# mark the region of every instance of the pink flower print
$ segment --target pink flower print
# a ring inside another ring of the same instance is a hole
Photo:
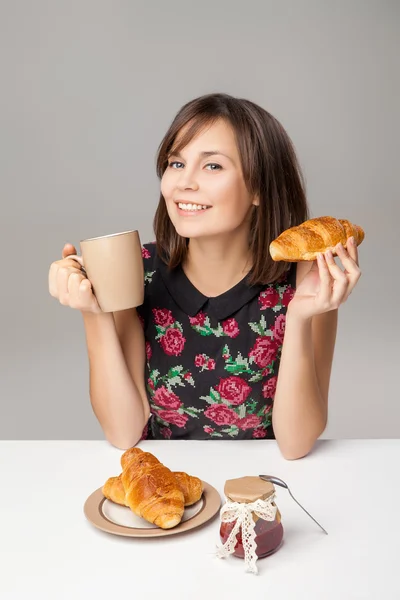
[[[249,415],[237,421],[237,423],[238,427],[243,430],[250,429],[254,428],[260,425],[261,421],[260,417],[256,415]]]
[[[164,427],[160,429],[160,431],[162,435],[165,439],[170,439],[172,435],[172,433],[171,429],[167,427]]]
[[[141,251],[142,255],[142,258],[147,259],[151,258],[151,255],[147,248],[142,247]]]
[[[192,379],[192,374],[190,372],[186,372],[188,373],[184,374],[184,379],[188,380],[191,379]]]
[[[161,326],[165,328],[173,324],[174,323],[174,319],[170,310],[164,309],[153,309],[154,320],[155,324]]]
[[[186,339],[178,329],[173,328],[169,328],[166,332],[161,338],[160,342],[163,349],[166,354],[172,356],[179,356],[183,351]]]
[[[215,431],[214,428],[208,426],[204,426],[204,429],[205,433],[211,434]]]
[[[232,338],[234,338],[238,336],[240,332],[239,327],[237,321],[233,318],[223,321],[222,324],[223,330],[226,335]]]
[[[244,380],[237,376],[232,376],[227,378],[221,379],[216,389],[220,394],[222,398],[226,400],[230,403],[234,405],[239,405],[243,403],[247,398],[251,391],[251,387]]]
[[[284,314],[280,314],[276,319],[274,325],[272,329],[273,337],[274,339],[279,345],[282,344],[284,337],[285,325],[286,321],[286,317]]]
[[[205,322],[206,316],[204,313],[200,312],[198,314],[193,317],[189,317],[190,324],[193,326],[203,326]]]
[[[153,397],[153,402],[159,406],[162,406],[167,408],[176,409],[180,408],[182,403],[177,395],[170,391],[164,386],[160,386],[156,391]]]
[[[262,438],[266,437],[266,430],[260,427],[254,430],[252,436],[254,438]]]
[[[149,387],[153,390],[155,389],[154,383],[151,378],[150,379],[149,377],[147,382]]]
[[[287,288],[283,294],[282,302],[283,306],[287,307],[292,299],[294,295],[295,291],[291,286],[287,286]]]
[[[158,410],[158,415],[166,422],[181,428],[185,427],[188,417],[173,410]]]
[[[231,425],[236,424],[238,417],[234,410],[230,409],[226,405],[222,404],[214,404],[204,411],[204,415],[218,425]]]
[[[216,366],[216,364],[215,360],[210,358],[207,362],[207,369],[210,370],[214,370]]]
[[[253,347],[250,352],[249,357],[254,359],[254,361],[259,367],[263,368],[269,365],[273,359],[276,355],[278,348],[276,341],[266,336],[257,338]]]
[[[145,347],[146,351],[146,357],[149,362],[152,356],[152,350],[150,342],[146,341]]]
[[[206,359],[207,361],[206,355],[202,354],[198,354],[200,355],[196,355],[195,360],[195,366],[200,367],[204,366],[206,363]]]
[[[262,392],[264,398],[272,398],[275,396],[277,381],[277,376],[273,376],[266,381],[263,386]]]
[[[279,294],[272,286],[261,292],[259,296],[258,301],[260,306],[260,310],[265,310],[265,309],[274,307],[278,304],[280,299]]]

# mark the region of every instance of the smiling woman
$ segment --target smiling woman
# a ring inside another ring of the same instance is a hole
[[[160,197],[154,220],[155,244],[144,244],[145,290],[144,301],[140,308],[102,315],[88,281],[68,256],[77,252],[72,246],[64,248],[62,259],[51,266],[50,285],[53,295],[83,311],[89,355],[91,400],[96,415],[109,441],[124,449],[134,445],[143,437],[158,439],[249,439],[276,438],[285,458],[298,458],[308,453],[326,426],[329,382],[336,335],[337,310],[354,288],[360,275],[356,245],[350,241],[336,250],[346,270],[342,271],[328,252],[313,262],[274,261],[268,251],[271,243],[284,231],[305,222],[309,217],[303,179],[292,142],[283,127],[270,113],[250,101],[222,94],[210,94],[196,99],[181,107],[158,148],[157,171],[160,181]]]

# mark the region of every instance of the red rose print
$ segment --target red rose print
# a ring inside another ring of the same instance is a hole
[[[254,428],[260,425],[261,421],[260,417],[256,415],[249,415],[237,421],[237,423],[238,427],[243,430]]]
[[[261,368],[265,367],[271,363],[276,354],[278,347],[277,343],[269,337],[266,336],[262,337],[258,337],[251,351],[250,352],[249,357],[254,359],[254,362]]]
[[[150,342],[146,341],[145,348],[146,346],[146,356],[148,361],[150,360],[152,355],[152,351],[151,347]]]
[[[282,302],[283,306],[288,306],[294,295],[295,291],[291,286],[290,287],[289,285],[283,294]]]
[[[170,424],[175,425],[182,428],[184,427],[188,419],[189,418],[185,415],[172,410],[161,410],[157,413],[163,420]]]
[[[195,366],[200,367],[205,365],[206,363],[206,358],[204,354],[200,354],[195,356]]]
[[[189,372],[184,375],[184,379],[188,380],[192,378],[192,374]]]
[[[161,338],[160,342],[163,349],[165,353],[171,356],[177,356],[181,354],[185,345],[186,339],[178,329],[174,329],[170,328],[166,332]]]
[[[216,363],[214,359],[208,359],[207,364],[207,369],[210,370],[214,370],[216,366]]]
[[[147,259],[151,258],[151,254],[150,253],[146,248],[142,247],[141,251],[142,253],[142,258]]]
[[[165,428],[161,428],[160,431],[164,438],[166,439],[170,439],[172,434],[172,432],[170,428],[164,427]]]
[[[279,294],[274,288],[270,287],[260,293],[258,301],[262,311],[270,307],[274,307],[278,304],[280,299]]]
[[[239,405],[243,403],[251,392],[251,387],[244,380],[237,376],[232,376],[224,379],[220,379],[220,382],[216,388],[216,389],[220,394],[223,399],[228,400],[231,404],[235,405]]]
[[[264,398],[273,398],[275,394],[277,382],[277,378],[278,377],[274,376],[269,379],[266,382],[263,386],[262,392]]]
[[[198,314],[193,317],[189,317],[190,324],[193,326],[203,326],[205,322],[206,316],[204,313],[200,312]]]
[[[214,432],[214,428],[208,426],[204,426],[204,430],[206,434],[207,433],[210,434]]]
[[[259,428],[255,429],[252,435],[253,438],[262,438],[266,437],[266,431],[262,428]]]
[[[238,336],[240,332],[239,329],[237,321],[235,319],[231,318],[232,319],[228,319],[222,323],[223,330],[226,335],[232,338],[234,338]]]
[[[282,344],[284,337],[285,326],[286,320],[286,316],[282,314],[280,314],[275,321],[272,331],[273,333],[273,337],[279,345]]]
[[[163,327],[167,327],[173,324],[174,323],[174,319],[170,310],[164,309],[153,309],[154,320],[155,324]]]
[[[234,411],[223,404],[214,404],[204,411],[204,415],[218,425],[232,425],[237,423],[238,415]]]
[[[153,397],[153,402],[159,406],[162,406],[173,409],[178,409],[182,404],[182,403],[177,395],[170,391],[164,386],[160,386],[156,391]]]
[[[154,381],[153,383],[152,379],[148,378],[148,386],[152,389],[154,390]]]
[[[148,424],[147,422],[142,432],[142,434],[140,440],[146,440],[148,435]]]

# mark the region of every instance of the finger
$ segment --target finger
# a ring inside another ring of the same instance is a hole
[[[346,294],[349,283],[348,278],[346,275],[335,262],[334,260],[332,251],[326,251],[326,259],[329,270],[332,277],[334,281],[332,294],[331,299],[332,307],[337,308]]]
[[[62,258],[66,258],[68,255],[77,254],[77,250],[76,250],[75,246],[69,243],[66,243],[63,248],[62,253]]]
[[[351,255],[349,251],[345,249],[340,242],[335,248],[336,252],[347,272],[351,275],[356,275],[359,270],[358,264]],[[353,250],[354,253],[354,247]]]
[[[358,266],[359,264],[358,251],[358,247],[356,242],[354,236],[353,236],[348,239],[346,244],[346,248],[350,256],[354,261]]]
[[[318,265],[320,282],[319,297],[322,304],[326,308],[329,304],[332,291],[332,279],[327,263],[323,254],[319,253],[317,256],[317,261]]]
[[[70,269],[63,267],[59,267],[56,278],[57,280],[57,296],[61,304],[65,305],[69,305],[69,300],[68,281],[70,273]]]

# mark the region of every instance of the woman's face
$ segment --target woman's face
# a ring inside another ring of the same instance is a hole
[[[232,232],[244,225],[248,227],[246,218],[252,205],[257,201],[251,198],[244,183],[240,159],[233,130],[225,121],[219,120],[199,134],[177,155],[170,154],[169,162],[161,181],[161,192],[165,199],[169,216],[178,234],[185,238],[206,237]]]

